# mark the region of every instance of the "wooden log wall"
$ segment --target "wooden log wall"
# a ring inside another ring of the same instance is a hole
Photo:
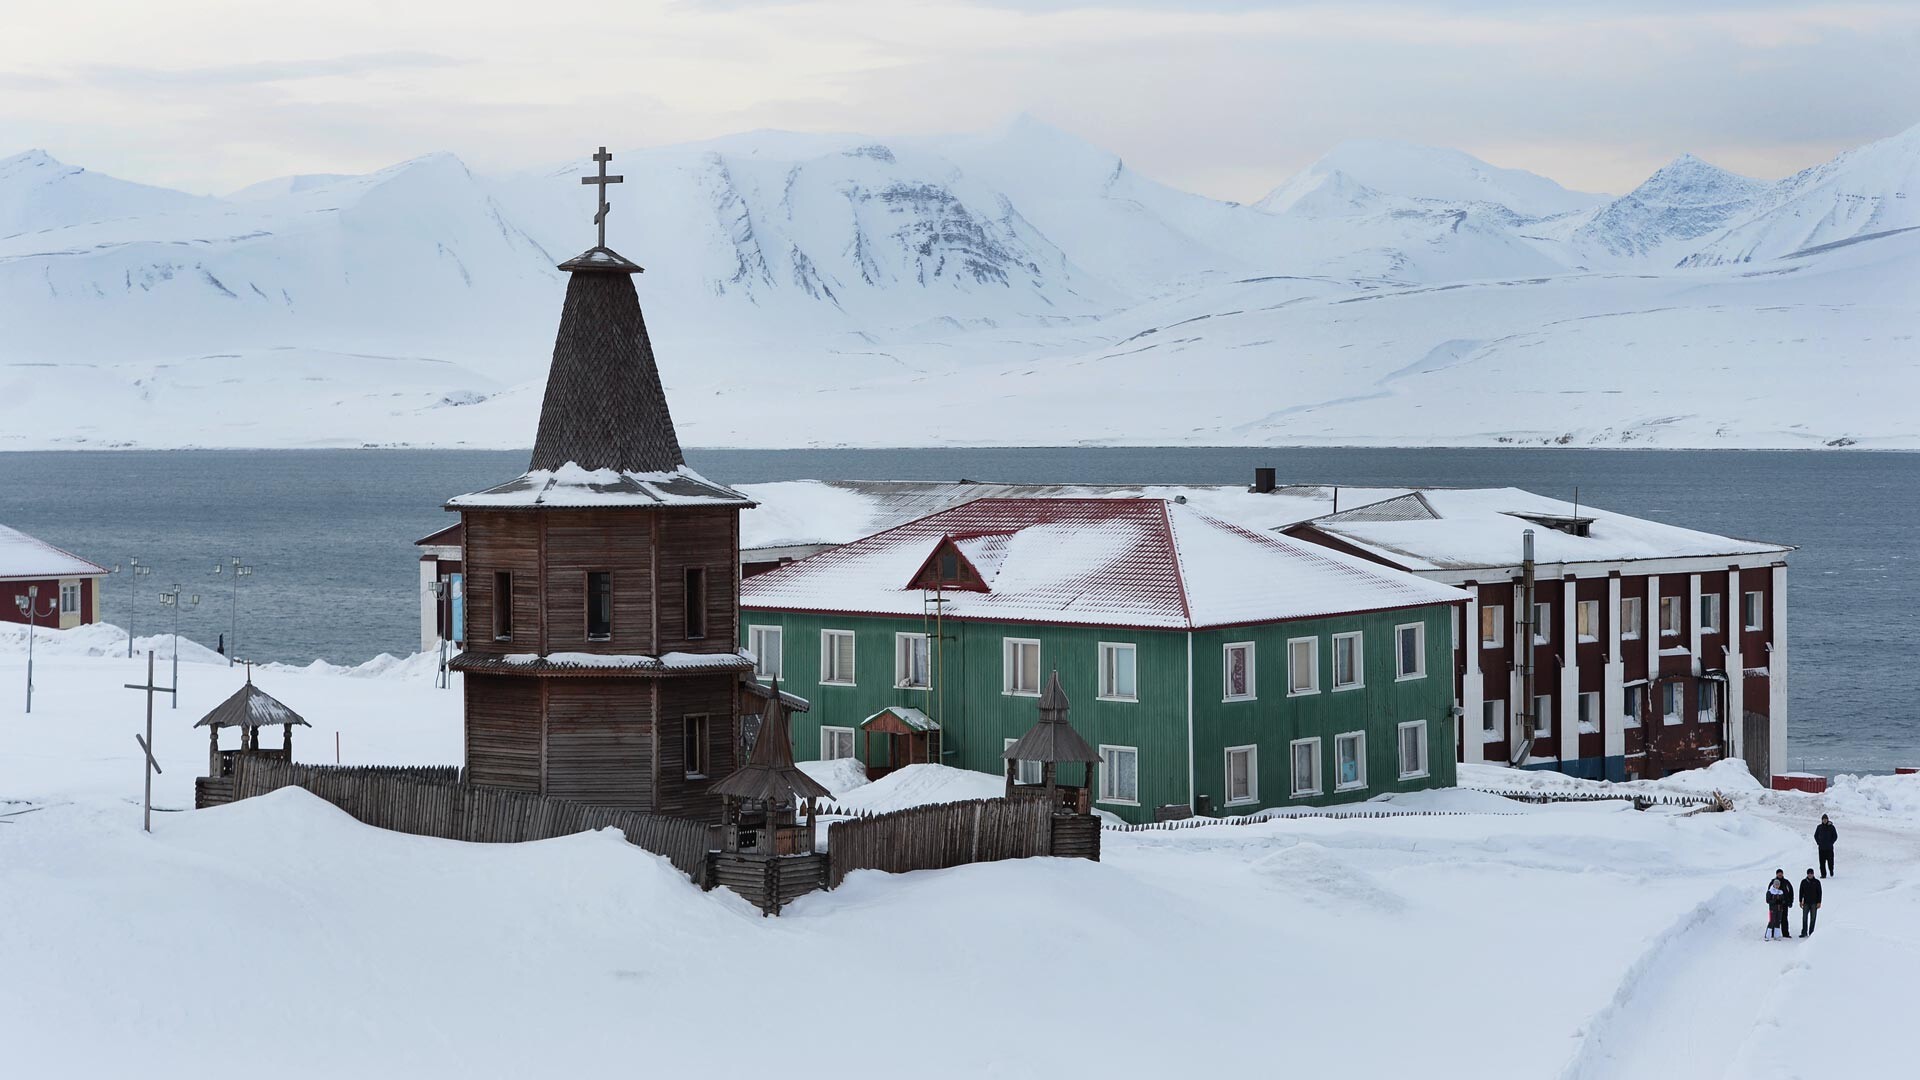
[[[681,510],[661,514],[658,573],[660,652],[728,652],[737,647],[736,608],[739,566],[735,534],[738,521],[738,510]],[[705,634],[695,640],[686,636],[686,594],[685,571],[690,566],[706,570]]]
[[[646,512],[580,511],[539,516],[546,530],[545,600],[548,606],[547,639],[548,651],[594,651],[618,654],[653,654],[652,613],[655,588],[652,572],[651,526]],[[596,571],[611,572],[613,609],[610,638],[589,643],[586,632],[586,574]]]
[[[651,698],[647,684],[632,680],[585,678],[558,678],[547,681],[546,795],[603,806],[645,810],[653,808]]]
[[[402,767],[336,767],[292,764],[244,755],[235,762],[234,798],[252,797],[288,786],[299,786],[368,825],[418,835],[481,843],[510,843],[544,839],[610,827],[619,829],[631,844],[665,857],[697,883],[705,885],[710,829],[698,822],[554,798],[475,787],[458,782],[459,769],[427,771]]]
[[[992,799],[911,808],[866,819],[833,823],[828,835],[830,866],[829,887],[836,887],[855,869],[875,869],[891,873],[951,867],[970,863],[1050,855],[1052,840],[1052,809],[1045,801]]]
[[[717,822],[720,816],[719,798],[709,792],[712,784],[736,770],[738,743],[735,714],[738,701],[737,674],[674,677],[657,681],[658,719],[656,728],[658,743],[658,774],[652,810],[659,813]],[[684,737],[686,716],[706,715],[708,765],[703,776],[688,777]]]
[[[725,887],[746,899],[767,914],[778,915],[780,910],[799,897],[827,887],[829,875],[828,858],[824,853],[795,856],[771,856],[717,851],[710,853],[709,887]]]
[[[540,793],[542,780],[542,680],[510,676],[471,674],[466,676],[464,703],[466,718],[466,762],[471,783],[527,793]]]

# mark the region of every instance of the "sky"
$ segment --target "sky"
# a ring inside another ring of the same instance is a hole
[[[535,5],[522,0],[199,0],[6,3],[0,38],[0,156],[38,147],[65,161],[137,181],[215,194],[286,173],[360,173],[433,151],[453,151],[481,171],[529,167],[577,158],[597,144],[636,149],[765,128],[888,135],[989,130],[1024,112],[1114,152],[1151,178],[1217,197],[1253,200],[1345,139],[1390,138],[1465,150],[1497,165],[1530,169],[1576,189],[1622,193],[1683,151],[1749,175],[1774,179],[1920,121],[1920,0],[1567,0],[1272,2],[1264,0],[564,0]]]

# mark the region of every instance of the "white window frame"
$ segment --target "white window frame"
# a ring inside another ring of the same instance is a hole
[[[754,678],[759,681],[770,681],[783,675],[784,626],[776,625],[750,625],[748,635],[749,649],[755,656]],[[764,648],[765,639],[770,634],[778,640],[780,646],[770,651]],[[767,661],[770,655],[773,662],[769,668]]]
[[[1332,689],[1334,693],[1363,688],[1365,684],[1365,669],[1364,636],[1362,630],[1331,634],[1332,664]],[[1339,678],[1340,643],[1348,638],[1355,642],[1353,653],[1353,682],[1342,683]]]
[[[1660,596],[1658,613],[1659,621],[1659,636],[1664,637],[1679,637],[1684,631],[1684,598],[1676,595]],[[1666,616],[1669,611],[1675,612],[1674,629],[1668,630]]]
[[[1287,654],[1288,675],[1287,692],[1290,697],[1314,695],[1320,693],[1319,674],[1319,636],[1288,639]],[[1309,658],[1307,664],[1307,679],[1304,689],[1297,685],[1297,669],[1295,661],[1295,647],[1302,644],[1309,646]]]
[[[1543,737],[1551,737],[1553,733],[1554,702],[1551,694],[1536,694],[1533,699],[1530,717],[1536,739]]]
[[[1505,738],[1507,718],[1507,703],[1504,699],[1493,698],[1482,701],[1482,742],[1500,741]],[[1498,710],[1492,726],[1488,726],[1486,713],[1490,709]]]
[[[931,688],[931,640],[928,634],[917,632],[895,632],[895,665],[894,688],[899,689],[926,690]],[[925,681],[916,683],[908,680],[907,662],[912,641],[919,641],[927,656],[924,671]]]
[[[1396,681],[1408,681],[1426,678],[1425,632],[1426,628],[1424,623],[1397,624],[1394,631],[1394,657]],[[1409,630],[1415,631],[1416,640],[1415,656],[1416,660],[1416,668],[1411,672],[1402,671],[1403,652],[1401,640],[1402,633]]]
[[[1112,805],[1139,806],[1139,752],[1137,747],[1111,744],[1102,744],[1097,748],[1101,758],[1099,780],[1100,790],[1097,802]],[[1130,800],[1108,795],[1108,790],[1118,790],[1111,787],[1114,771],[1108,758],[1109,751],[1133,755],[1134,773],[1134,798]]]
[[[1480,607],[1481,617],[1481,647],[1488,649],[1506,647],[1505,605],[1487,604]],[[1487,628],[1490,624],[1494,629],[1494,634],[1487,633]]]
[[[1553,607],[1550,602],[1536,601],[1533,606],[1534,614],[1533,640],[1535,645],[1544,645],[1552,642],[1552,630]]]
[[[1022,785],[1038,785],[1044,782],[1043,762],[1022,760],[1016,763],[1016,783]],[[1015,738],[1004,738],[1003,743],[1003,771],[1002,776],[1004,779],[1004,752],[1010,750],[1019,740]]]
[[[1321,737],[1311,737],[1292,740],[1289,744],[1289,765],[1291,797],[1296,799],[1320,795],[1323,791]],[[1309,784],[1303,785],[1299,776],[1294,770],[1297,763],[1297,749],[1304,745],[1312,748]]]
[[[821,634],[820,680],[821,686],[854,686],[857,681],[857,636],[853,630],[822,629]],[[835,651],[834,642],[842,636],[854,642],[850,654],[850,670],[844,673],[838,673],[833,670]],[[843,674],[845,677],[833,677],[837,674]]]
[[[820,760],[824,761],[839,760],[845,758],[858,759],[857,729],[849,727],[823,725],[820,729]],[[832,755],[830,751],[833,742],[837,737],[845,735],[848,753],[844,755]]]
[[[1003,642],[1003,696],[1039,697],[1041,693],[1040,685],[1042,666],[1040,640],[1034,639],[1004,637]],[[1019,689],[1016,682],[1016,658],[1022,646],[1031,646],[1035,657],[1034,670],[1034,684],[1031,689]]]
[[[1578,692],[1576,707],[1576,731],[1582,734],[1600,733],[1602,724],[1601,709],[1601,695],[1599,691]]]
[[[1253,641],[1241,641],[1223,644],[1222,655],[1222,685],[1223,701],[1244,701],[1255,700],[1257,696],[1257,652]],[[1246,657],[1246,669],[1247,675],[1245,693],[1235,694],[1231,692],[1231,669],[1230,656],[1236,650],[1244,650]]]
[[[61,582],[58,587],[58,613],[64,615],[78,613],[81,609],[81,585],[77,582]]]
[[[1621,608],[1618,614],[1621,629],[1620,636],[1621,640],[1640,640],[1643,634],[1644,598],[1639,596],[1623,596],[1621,600]],[[1627,613],[1631,610],[1631,616]]]
[[[1430,760],[1428,740],[1428,725],[1426,720],[1404,721],[1397,725],[1396,740],[1396,753],[1399,769],[1399,779],[1406,780],[1422,778],[1430,776]],[[1419,765],[1417,769],[1410,771],[1406,768],[1404,734],[1410,728],[1418,728]]]
[[[1340,733],[1335,736],[1335,792],[1363,790],[1367,787],[1366,732],[1362,731]],[[1342,782],[1339,777],[1340,763],[1340,747],[1343,741],[1351,740],[1356,748],[1355,754],[1357,779],[1350,782]]]
[[[1723,622],[1723,597],[1717,592],[1703,592],[1700,597],[1699,627],[1702,634],[1716,634],[1721,631]]]
[[[1224,748],[1223,794],[1226,806],[1241,806],[1259,803],[1258,784],[1258,745],[1244,745]],[[1231,785],[1232,761],[1235,754],[1245,754],[1247,758],[1247,794],[1239,798],[1233,798]]]
[[[1765,629],[1766,616],[1765,592],[1757,590],[1742,593],[1742,628],[1747,631],[1760,631]]]
[[[1097,695],[1098,700],[1122,702],[1137,702],[1139,698],[1139,675],[1136,643],[1124,642],[1098,642],[1099,671],[1100,680]],[[1134,686],[1132,695],[1122,695],[1117,692],[1117,681],[1114,677],[1117,671],[1117,658],[1122,651],[1129,654]],[[1115,688],[1113,693],[1108,691],[1110,687]]]
[[[1679,681],[1668,681],[1660,685],[1661,699],[1661,719],[1663,724],[1671,726],[1681,724],[1684,720],[1685,699],[1684,688]],[[1670,692],[1673,696],[1674,711],[1668,711],[1666,697]]]
[[[1597,600],[1577,600],[1576,605],[1576,638],[1578,642],[1587,643],[1599,641],[1601,629],[1601,602]],[[1586,630],[1579,629],[1583,620],[1586,624]]]

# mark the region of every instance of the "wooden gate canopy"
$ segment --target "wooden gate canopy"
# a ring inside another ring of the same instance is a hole
[[[939,759],[941,730],[940,724],[920,709],[898,705],[885,708],[862,721],[859,725],[866,749],[863,759],[867,764],[869,779],[877,779],[896,769],[912,764],[932,763]],[[875,736],[882,736],[887,752],[885,765],[873,765],[873,741]]]
[[[293,710],[252,683],[249,673],[247,682],[231,696],[213,709],[193,726],[208,728],[210,737],[209,777],[232,776],[232,754],[239,752],[264,753],[291,762],[292,727],[312,726]],[[274,752],[260,748],[258,728],[276,725],[283,727],[283,746]],[[221,751],[219,744],[220,730],[231,727],[241,728],[241,744],[237,751]]]
[[[1054,669],[1038,703],[1038,718],[1034,726],[1004,752],[1007,797],[1039,797],[1058,807],[1079,814],[1088,814],[1100,759],[1097,752],[1069,723],[1070,703],[1060,683],[1058,671]],[[1060,764],[1084,764],[1084,783],[1077,785],[1062,783],[1058,773]],[[1019,784],[1019,765],[1023,762],[1037,762],[1041,768],[1041,781],[1037,784]]]

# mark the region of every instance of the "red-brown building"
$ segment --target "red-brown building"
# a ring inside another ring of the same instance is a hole
[[[9,527],[0,524],[0,621],[27,623],[28,616],[21,603],[33,593],[33,622],[44,627],[67,628],[97,622],[100,617],[100,580],[110,572],[103,567]]]
[[[1786,546],[1735,539],[1571,504],[1513,489],[1422,489],[1289,526],[1290,534],[1467,589],[1473,596],[1455,630],[1461,760],[1560,770],[1594,778],[1649,778],[1739,756],[1763,782],[1784,762],[1788,721]],[[1533,538],[1531,608],[1523,556],[1528,532]]]
[[[738,492],[707,480],[686,466],[669,413],[633,282],[641,268],[602,246],[560,265],[570,277],[529,472],[508,482],[448,501],[461,514],[464,648],[452,667],[464,673],[465,761],[471,783],[717,821],[721,802],[710,786],[734,770],[739,748],[741,680],[753,664],[737,645],[739,511],[754,504]]]

